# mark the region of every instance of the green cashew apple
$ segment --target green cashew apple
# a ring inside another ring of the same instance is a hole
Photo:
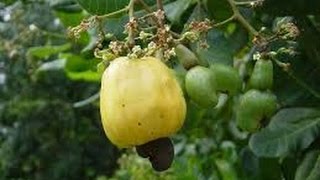
[[[175,52],[177,56],[178,59],[183,66],[184,67],[187,69],[189,69],[199,64],[199,60],[193,52],[183,45],[181,44],[180,44],[175,47]]]
[[[200,66],[196,66],[191,69],[187,72],[185,83],[186,90],[188,95],[195,103],[201,107],[206,108],[215,106],[218,102],[218,95],[217,97],[214,81],[213,75],[210,69],[205,67]]]
[[[177,65],[171,70],[173,71],[176,78],[178,82],[179,83],[182,90],[184,94],[186,94],[185,83],[185,77],[187,73],[186,69],[184,69],[184,67],[180,64],[178,65]]]
[[[100,102],[100,112],[102,120],[102,125],[107,136],[113,144],[120,148],[124,148],[142,145],[157,139],[170,136],[178,131],[183,124],[186,113],[186,105],[182,90],[172,71],[160,60],[153,57],[147,57],[135,59],[130,59],[126,57],[120,57],[110,62],[109,66],[103,74],[101,83]]]
[[[240,100],[239,105],[237,109],[236,118],[238,127],[243,130],[251,132],[253,132],[259,129],[263,120],[265,120],[269,119],[273,115],[277,108],[277,101],[275,95],[274,95],[270,92],[262,92],[258,90],[253,89],[248,91],[240,98]]]
[[[217,64],[213,64],[213,65],[209,67],[211,68],[214,75],[216,86],[216,90],[219,91],[232,95],[234,95],[240,91],[241,90],[242,82],[240,77],[236,69],[233,68],[233,67],[222,64]]]
[[[267,60],[261,59],[255,63],[253,71],[251,76],[249,80],[249,88],[254,89],[264,90],[271,89],[273,84],[273,65],[271,60]]]

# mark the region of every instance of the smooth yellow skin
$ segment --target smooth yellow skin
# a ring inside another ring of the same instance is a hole
[[[125,148],[144,144],[150,141],[163,137],[167,137],[173,134],[179,130],[183,124],[186,113],[186,105],[183,93],[174,75],[166,65],[156,58],[151,57],[147,57],[139,59],[129,59],[126,57],[121,57],[112,61],[108,68],[105,71],[102,78],[100,104],[100,112],[105,133],[112,143],[121,148]]]

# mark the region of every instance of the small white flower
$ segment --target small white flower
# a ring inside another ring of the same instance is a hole
[[[133,47],[132,50],[133,53],[137,53],[141,52],[141,46],[139,45],[137,45]]]
[[[29,25],[29,30],[32,31],[34,31],[38,29],[36,25],[32,24]]]
[[[259,60],[261,58],[261,54],[260,53],[256,53],[254,54],[253,55],[253,60]]]

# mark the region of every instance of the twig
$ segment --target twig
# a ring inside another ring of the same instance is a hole
[[[75,108],[79,108],[87,105],[90,104],[98,99],[99,99],[100,95],[100,92],[97,92],[97,93],[84,100],[77,102],[73,103],[73,107]]]
[[[163,11],[164,9],[162,0],[157,0],[157,5],[158,9]]]
[[[64,39],[66,38],[66,36],[62,34],[55,33],[40,29],[40,32],[44,34],[43,35],[55,38]]]
[[[128,6],[129,8],[129,13],[128,11],[129,19],[129,23],[134,23],[135,19],[134,18],[134,8],[135,0],[130,0],[130,2]],[[134,44],[134,34],[133,27],[129,27],[128,38],[128,42],[129,46],[135,45]]]
[[[315,97],[319,99],[320,99],[320,93],[319,93],[316,91],[302,80],[295,76],[292,71],[287,71],[287,73],[289,76],[290,77],[295,80],[298,84],[309,92]]]
[[[128,11],[129,10],[129,6],[126,6],[126,7],[117,11],[113,12],[103,15],[100,15],[96,17],[100,19],[110,18],[123,13]]]
[[[145,2],[144,0],[137,0],[135,1],[139,2],[147,13],[153,13],[147,16],[144,17],[148,17],[150,16],[154,19],[153,20],[157,22],[157,18],[154,16],[153,11]],[[171,35],[176,38],[180,38],[180,35],[177,33],[170,30]]]
[[[306,90],[310,93],[315,97],[319,99],[320,99],[320,93],[315,90],[310,86],[307,84],[302,80],[296,76],[294,75],[293,71],[290,70],[285,64],[280,61],[276,59],[274,58],[276,57],[272,57],[272,59],[284,72],[288,74],[288,76],[294,80],[295,80],[295,82]]]
[[[234,14],[235,15],[233,15],[235,19],[239,21],[244,27],[245,28],[252,34],[255,36],[259,36],[259,32],[252,27],[248,22],[241,14],[238,9],[234,0],[227,0],[231,7]]]
[[[144,10],[148,13],[152,13],[153,11],[145,2],[144,0],[136,0],[137,2],[141,4]]]
[[[158,18],[159,27],[162,29],[164,29],[164,21],[163,20],[165,19],[165,16],[163,4],[162,0],[157,0],[157,5],[158,11],[159,13],[163,13],[164,19],[160,20],[159,19],[161,17],[156,17]]]
[[[253,5],[254,4],[263,2],[265,0],[256,0],[252,1],[245,1],[239,2],[235,1],[235,4],[238,5]]]
[[[231,16],[231,17],[221,22],[215,23],[212,25],[215,27],[221,26],[234,20],[235,18],[235,16]]]

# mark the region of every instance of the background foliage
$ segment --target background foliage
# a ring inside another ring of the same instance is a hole
[[[189,100],[187,118],[183,129],[174,138],[176,156],[172,168],[163,173],[155,173],[147,162],[140,158],[131,149],[121,152],[108,142],[101,127],[97,95],[99,88],[100,75],[96,67],[100,61],[94,57],[93,53],[98,37],[98,29],[94,27],[81,34],[81,38],[77,40],[67,37],[67,28],[79,25],[82,19],[89,17],[91,13],[106,14],[126,7],[128,0],[115,1],[79,0],[79,4],[73,0],[45,0],[25,1],[6,0],[0,2],[0,162],[0,179],[152,179],[257,179],[266,180],[312,178],[316,177],[311,170],[304,170],[305,166],[317,168],[319,164],[319,148],[320,120],[319,102],[320,96],[319,76],[320,58],[320,37],[320,2],[315,0],[300,0],[288,1],[265,0],[264,4],[256,8],[248,6],[240,6],[240,12],[258,31],[263,27],[267,34],[275,33],[282,22],[293,22],[301,32],[295,42],[278,41],[269,46],[270,51],[275,51],[281,47],[294,46],[295,54],[278,54],[277,59],[291,64],[289,72],[275,65],[274,90],[279,102],[278,111],[272,118],[269,124],[256,133],[242,132],[236,127],[234,113],[236,99],[229,99],[221,109],[202,109]],[[237,22],[232,22],[208,32],[207,39],[209,49],[199,49],[194,43],[189,46],[204,64],[222,63],[247,68],[243,75],[245,81],[251,72],[253,64],[252,56],[257,48],[252,42],[252,35]],[[164,0],[167,20],[172,26],[174,32],[183,32],[185,23],[205,17],[220,22],[231,16],[232,12],[227,0],[205,0],[200,6],[196,0]],[[124,14],[106,20],[102,28],[113,34],[119,39],[126,38],[123,33],[128,17]],[[149,7],[154,7],[155,2],[147,0]],[[144,14],[139,6],[136,14]],[[108,44],[108,39],[103,43]]]

